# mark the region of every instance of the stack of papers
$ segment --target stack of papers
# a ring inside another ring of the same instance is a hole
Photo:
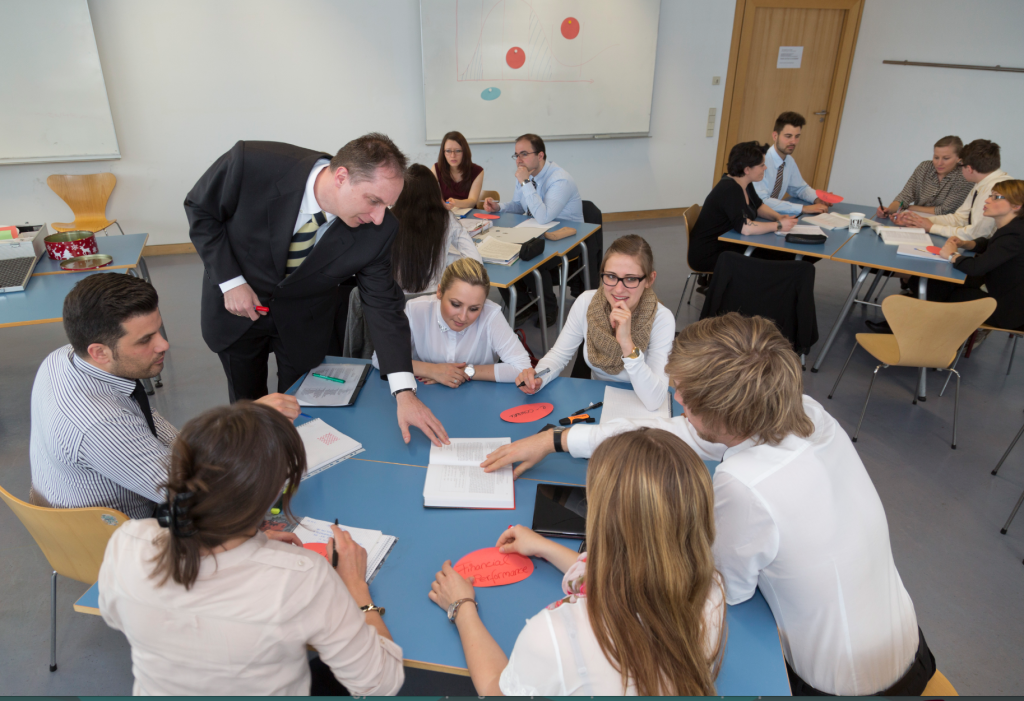
[[[515,226],[518,228],[539,228],[543,232],[558,226],[559,222],[551,222],[547,224],[541,224],[533,218],[530,218]]]
[[[945,262],[946,260],[938,255],[927,251],[923,247],[909,244],[898,245],[896,253],[900,255],[936,261],[941,261]]]
[[[296,428],[305,448],[307,460],[307,473],[302,477],[303,481],[363,451],[363,446],[358,442],[333,428],[320,419],[316,418]]]
[[[380,530],[371,530],[339,525],[340,529],[349,533],[353,540],[365,549],[367,553],[367,564],[365,578],[367,584],[371,582],[397,541],[397,537],[385,535]],[[292,531],[304,544],[313,543],[326,544],[333,536],[330,522],[304,517]]]
[[[489,220],[474,218],[468,218],[464,219],[460,219],[459,222],[464,229],[473,236],[476,236],[493,226],[493,220]]]
[[[777,234],[784,235],[787,233],[792,233],[808,235],[822,235],[827,236],[820,227],[812,225],[794,225],[789,232],[778,231]]]
[[[511,438],[451,438],[449,445],[431,448],[423,494],[425,507],[515,509],[513,468],[510,464],[490,473],[484,472],[480,465],[489,453],[511,443]]]
[[[510,265],[518,259],[521,245],[500,241],[490,236],[486,236],[480,241],[476,245],[484,263],[503,265]]]
[[[829,212],[802,219],[805,223],[821,227],[825,229],[833,229],[848,228],[850,223],[848,216]]]
[[[600,424],[605,424],[611,421],[624,418],[633,419],[642,419],[671,418],[671,397],[666,393],[663,403],[656,411],[649,411],[632,389],[623,389],[606,386],[604,396]]]
[[[922,228],[905,227],[892,227],[884,226],[878,228],[877,232],[885,244],[894,245],[909,244],[924,247],[932,245],[932,241],[930,237]]]
[[[488,231],[487,236],[502,242],[521,245],[533,239],[543,235],[545,230],[540,228],[525,228],[518,226],[513,228],[501,227],[494,227]]]

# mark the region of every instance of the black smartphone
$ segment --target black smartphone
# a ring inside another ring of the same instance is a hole
[[[538,484],[532,528],[538,533],[548,536],[577,539],[584,539],[586,531],[586,491],[584,487],[549,484]]]

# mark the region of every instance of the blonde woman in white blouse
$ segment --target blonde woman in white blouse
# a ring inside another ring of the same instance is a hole
[[[496,543],[502,552],[544,558],[564,573],[563,597],[527,621],[508,658],[484,626],[487,613],[477,610],[474,587],[445,562],[427,596],[445,610],[458,628],[472,681],[479,695],[557,696],[562,695],[713,695],[721,657],[725,594],[711,554],[715,531],[712,481],[705,465],[679,437],[660,429],[640,429],[610,438],[601,444],[590,459],[587,480],[587,553],[580,555],[520,525],[505,530]]]
[[[340,692],[338,682],[357,695],[394,695],[404,680],[402,649],[394,643],[365,582],[366,551],[336,526],[326,552],[338,555],[336,568],[289,533],[258,530],[268,510],[282,495],[285,513],[307,467],[301,439],[290,420],[269,407],[245,401],[210,410],[187,423],[172,446],[166,489],[168,501],[157,509],[156,518],[129,521],[113,532],[99,574],[99,607],[106,624],[123,632],[131,645],[135,695],[309,695],[311,690]],[[307,661],[307,644],[319,652],[319,660]]]
[[[456,388],[472,379],[511,383],[522,370],[532,367],[528,354],[501,312],[500,306],[486,299],[490,284],[486,270],[482,263],[469,258],[462,258],[449,265],[442,274],[436,295],[413,298],[407,302],[405,311],[410,323],[414,372],[418,379],[427,384],[437,383]],[[379,369],[376,352],[371,361]]]
[[[641,236],[627,235],[616,240],[608,247],[601,265],[599,290],[585,292],[576,299],[555,344],[534,369],[526,368],[516,380],[526,394],[533,394],[559,375],[583,341],[584,360],[592,370],[592,379],[631,383],[635,392],[648,410],[655,411],[667,400],[668,380],[664,369],[675,334],[675,320],[671,312],[659,302],[652,288],[656,277],[651,248]],[[536,377],[542,370],[550,370],[544,378]]]

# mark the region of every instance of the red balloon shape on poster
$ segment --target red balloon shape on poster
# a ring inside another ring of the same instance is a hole
[[[502,553],[494,546],[469,553],[454,564],[453,569],[465,578],[474,577],[474,587],[487,587],[511,584],[525,580],[532,574],[534,567],[531,559],[515,553]]]
[[[535,421],[545,417],[552,413],[553,409],[553,404],[549,403],[537,403],[520,405],[501,412],[500,417],[503,421],[514,423],[525,423]]]
[[[580,29],[579,22],[573,17],[568,17],[561,23],[561,33],[564,38],[568,40],[574,39],[578,36]]]
[[[525,64],[525,54],[521,48],[517,47],[513,47],[506,53],[506,61],[509,67],[513,69],[519,69]]]

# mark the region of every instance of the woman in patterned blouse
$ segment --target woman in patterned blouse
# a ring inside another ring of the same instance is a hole
[[[934,143],[933,160],[920,163],[902,190],[887,208],[879,207],[876,211],[876,218],[891,218],[901,208],[929,215],[937,215],[953,213],[962,204],[973,187],[973,183],[966,181],[962,175],[960,163],[960,153],[963,147],[961,139],[956,136],[947,136]]]

